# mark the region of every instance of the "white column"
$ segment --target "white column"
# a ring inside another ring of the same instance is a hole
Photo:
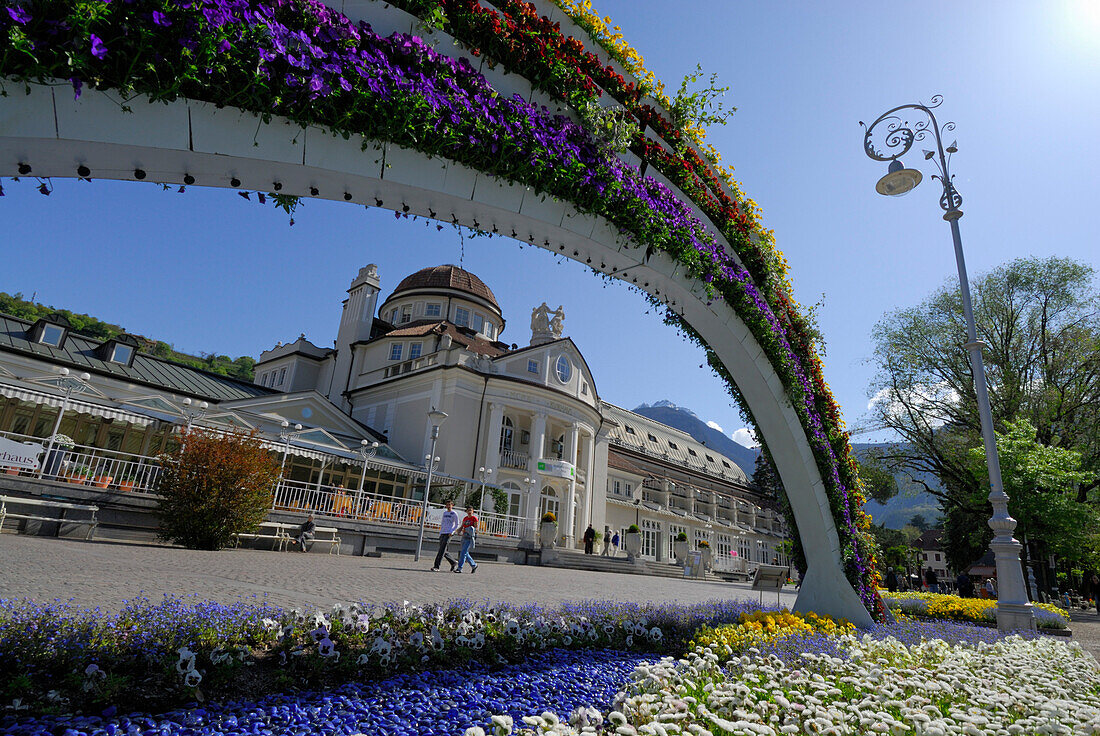
[[[502,427],[504,412],[504,405],[493,401],[490,405],[490,416],[488,426],[488,434],[484,466],[493,470],[496,475],[500,464],[500,447]]]
[[[595,467],[596,436],[594,432],[589,434],[587,457],[585,492],[587,497],[584,506],[584,517],[583,521],[586,527],[593,522],[594,506],[597,491],[594,477]],[[602,484],[599,490],[601,499],[606,500],[605,495],[606,490]],[[606,513],[604,519],[606,524]]]
[[[547,416],[544,412],[535,413],[533,420],[529,447],[531,454],[528,469],[530,476],[534,482],[530,495],[526,517],[526,523],[528,531],[528,538],[533,540],[540,523],[539,512],[539,496],[542,485],[542,479],[537,473],[537,461],[542,458],[545,447]]]
[[[562,534],[564,546],[568,549],[575,546],[576,532],[575,527],[574,504],[576,496],[576,468],[578,456],[579,432],[579,424],[573,423],[567,433],[566,440],[568,447],[568,455],[569,461],[574,467],[574,473],[570,479],[564,503],[563,524],[564,530]]]

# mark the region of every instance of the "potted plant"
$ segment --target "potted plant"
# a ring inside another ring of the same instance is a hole
[[[642,544],[641,533],[639,527],[635,524],[631,524],[628,528],[624,536],[623,545],[627,553],[629,561],[633,562],[641,552]]]
[[[121,473],[118,479],[118,489],[123,492],[128,492],[132,490],[135,484],[137,474],[135,470],[128,470]]]
[[[540,531],[540,546],[545,549],[555,547],[557,538],[557,528],[556,516],[551,512],[546,512],[542,517]]]
[[[713,557],[713,553],[711,549],[709,541],[704,539],[698,542],[698,548],[701,553],[704,570],[710,570],[711,568]]]
[[[68,482],[75,484],[82,484],[86,481],[90,474],[90,469],[86,466],[75,466],[69,469],[67,477]]]
[[[109,472],[109,463],[103,463],[95,470],[93,477],[94,477],[93,484],[96,487],[104,489],[108,488],[112,482],[114,478]]]
[[[75,442],[71,437],[61,434],[55,434],[53,437],[53,446],[45,460],[44,470],[43,475],[61,478],[63,474],[62,470],[65,463],[65,454],[75,446]],[[43,444],[48,446],[49,438]]]
[[[681,532],[676,535],[673,547],[674,556],[678,565],[686,565],[689,549],[687,533]]]

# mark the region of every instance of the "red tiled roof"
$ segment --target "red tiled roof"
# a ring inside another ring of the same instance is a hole
[[[466,348],[473,352],[493,358],[503,355],[507,350],[479,336],[472,335],[446,321],[437,321],[425,322],[421,321],[398,328],[385,333],[384,337],[420,337],[432,334],[439,335],[448,334],[456,344]]]
[[[486,300],[499,311],[499,306],[494,295],[487,285],[477,276],[454,265],[448,264],[423,269],[412,274],[403,279],[389,298],[401,292],[417,289],[434,288],[451,289],[463,291]]]

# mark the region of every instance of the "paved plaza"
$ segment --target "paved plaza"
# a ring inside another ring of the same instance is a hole
[[[6,562],[0,568],[0,598],[67,599],[114,612],[126,601],[143,595],[155,601],[165,594],[188,595],[230,603],[243,596],[266,595],[271,603],[285,607],[328,607],[339,602],[379,603],[408,601],[419,604],[465,598],[476,601],[552,604],[583,600],[690,603],[721,599],[760,599],[745,583],[728,583],[481,562],[476,574],[431,573],[435,545],[428,546],[419,564],[411,556],[387,555],[381,558],[331,556],[319,551],[308,553],[237,549],[207,552],[165,546],[74,540],[6,534],[0,536],[0,554]],[[784,605],[794,605],[795,590],[790,588],[779,596]],[[765,603],[775,603],[776,595],[764,593]]]

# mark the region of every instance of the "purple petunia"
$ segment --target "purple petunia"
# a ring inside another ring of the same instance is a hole
[[[83,83],[80,79],[76,77],[69,78],[74,91],[74,100],[79,100],[82,91]]]
[[[162,11],[153,11],[152,16],[153,22],[157,25],[167,27],[172,25],[171,21]]]
[[[107,48],[99,37],[94,34],[90,34],[91,46],[91,54],[97,58],[102,60],[107,55]]]
[[[8,6],[7,11],[12,20],[19,24],[24,25],[30,21],[32,17],[26,9],[20,6]]]

